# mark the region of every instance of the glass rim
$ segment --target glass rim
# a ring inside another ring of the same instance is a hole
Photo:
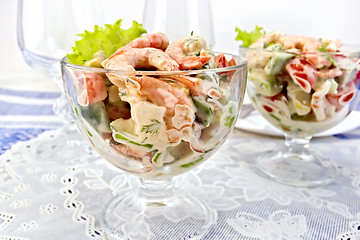
[[[357,57],[360,57],[360,45],[352,44],[343,44],[342,47],[345,47],[352,48],[352,50],[341,50],[333,52],[325,52],[315,51],[317,52],[311,51],[301,51],[295,52],[297,51],[281,50],[275,50],[267,49],[255,48],[239,46],[239,50],[243,49],[245,50],[256,51],[260,51],[272,53],[274,52],[285,53],[295,55],[317,54],[321,54],[320,55],[324,54],[329,55],[327,54],[334,55],[352,55],[357,54]]]
[[[63,57],[60,62],[61,66],[68,67],[78,70],[101,73],[115,73],[123,75],[155,75],[159,76],[180,75],[188,75],[199,74],[207,72],[219,73],[242,69],[247,67],[248,62],[245,57],[229,53],[221,52],[215,52],[215,54],[224,54],[232,57],[236,59],[240,59],[241,62],[236,64],[232,66],[219,68],[203,69],[182,70],[178,71],[168,71],[144,70],[136,71],[138,70],[132,71],[126,70],[108,69],[93,67],[88,67],[86,66],[73,64],[67,61],[67,56]]]

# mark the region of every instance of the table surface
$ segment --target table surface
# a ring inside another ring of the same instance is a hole
[[[66,152],[53,148],[47,148],[61,129],[61,121],[52,113],[52,104],[59,95],[51,81],[40,79],[39,75],[29,74],[15,77],[18,84],[9,76],[1,75],[0,80],[0,240],[47,239],[104,239],[102,231],[99,225],[100,212],[104,204],[121,190],[137,186],[138,179],[111,166],[95,154],[86,160],[81,156],[71,159],[66,156]],[[338,165],[340,175],[334,183],[326,186],[313,188],[293,187],[272,182],[257,175],[252,169],[253,160],[260,152],[280,146],[284,138],[261,135],[235,129],[227,141],[214,156],[197,168],[174,179],[175,186],[186,190],[206,201],[211,208],[217,212],[217,221],[202,239],[360,239],[360,128],[348,132],[326,137],[316,138],[311,141],[311,148],[334,160]],[[34,153],[39,143],[46,151],[41,156]],[[54,161],[59,155],[64,159]]]

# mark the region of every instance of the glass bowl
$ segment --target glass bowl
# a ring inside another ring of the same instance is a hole
[[[343,51],[329,52],[315,51],[311,52],[287,51],[279,50],[275,47],[263,49],[240,47],[240,54],[248,59],[248,78],[247,93],[253,105],[261,115],[271,124],[282,131],[285,136],[285,146],[280,149],[271,150],[261,154],[256,160],[255,169],[262,175],[274,181],[297,186],[315,186],[331,183],[336,177],[337,173],[335,164],[328,159],[321,156],[315,152],[309,150],[309,144],[313,135],[332,128],[347,117],[351,111],[355,109],[359,101],[359,59],[360,47],[354,46],[344,46]]]
[[[125,71],[79,66],[68,63],[66,57],[61,61],[64,86],[76,122],[80,130],[100,155],[116,167],[140,178],[140,188],[121,193],[104,207],[102,223],[108,234],[118,239],[124,237],[121,227],[124,223],[129,222],[146,223],[154,236],[160,237],[157,223],[161,222],[161,228],[172,228],[166,237],[170,239],[189,239],[202,237],[213,221],[210,209],[200,200],[188,194],[172,190],[171,178],[188,171],[200,165],[218,150],[229,135],[235,124],[243,99],[246,86],[247,72],[247,61],[239,56],[224,54],[223,58],[234,59],[234,66],[212,69],[180,71]]]

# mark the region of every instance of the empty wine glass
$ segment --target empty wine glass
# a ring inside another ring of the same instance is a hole
[[[294,49],[281,51],[282,47],[275,41],[251,45],[250,48],[240,47],[240,53],[248,59],[249,65],[247,92],[254,106],[263,117],[271,124],[282,131],[285,136],[285,147],[268,151],[261,154],[256,159],[255,168],[260,174],[274,181],[296,186],[316,186],[330,183],[336,179],[337,173],[337,168],[334,162],[309,149],[309,144],[313,135],[332,128],[349,115],[359,102],[360,71],[360,46],[343,46],[340,50],[332,51],[334,44],[338,46],[339,42],[316,40],[304,37],[298,39],[296,47],[304,45],[301,41],[309,41],[307,47],[316,45],[314,51],[303,51]],[[290,38],[294,41],[284,42],[291,47],[297,38]],[[262,39],[271,38],[271,33]],[[277,40],[277,32],[272,37]]]
[[[24,59],[27,64],[35,70],[39,71],[49,77],[57,83],[61,90],[61,95],[56,101],[53,106],[54,111],[58,117],[60,117],[64,124],[62,128],[56,132],[52,141],[46,140],[47,142],[36,146],[35,154],[46,159],[82,158],[87,156],[86,151],[79,151],[79,148],[85,148],[90,150],[87,143],[83,141],[75,125],[72,121],[69,108],[62,88],[60,61],[63,56],[70,51],[70,48],[76,39],[76,35],[86,29],[92,29],[95,24],[103,24],[103,18],[100,0],[68,0],[58,1],[36,0],[18,0],[17,23],[17,30],[18,44]]]
[[[62,61],[63,80],[68,99],[73,109],[75,121],[83,134],[102,157],[118,168],[140,178],[140,188],[121,192],[106,205],[102,213],[101,223],[106,234],[117,239],[137,239],[136,236],[141,236],[147,239],[198,239],[203,236],[213,222],[212,212],[203,201],[187,193],[172,188],[171,179],[200,165],[218,150],[227,138],[235,123],[244,96],[247,70],[247,62],[243,58],[228,54],[223,57],[235,59],[233,66],[220,68],[183,71],[126,71],[87,67],[70,64],[65,57]],[[106,109],[117,103],[119,113],[115,120]],[[86,104],[84,96],[88,92],[90,104]]]
[[[186,36],[192,34],[204,37],[214,49],[215,39],[213,27],[212,11],[210,1],[206,0],[147,0],[145,3],[143,13],[143,22],[144,28],[148,30],[148,32],[165,32],[169,37],[169,39],[173,41],[183,36]]]

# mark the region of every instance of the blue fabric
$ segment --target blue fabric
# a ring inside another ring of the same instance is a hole
[[[48,129],[34,128],[19,129],[11,128],[0,128],[0,155],[4,153],[6,150],[10,149],[12,145],[19,141],[26,141],[31,139],[37,136],[43,132],[47,130]]]
[[[41,105],[23,104],[15,103],[11,103],[5,102],[0,100],[0,115],[27,115],[38,116],[40,115],[45,116],[54,115],[52,108],[52,105],[47,104]]]
[[[8,89],[0,88],[0,94],[4,94],[9,95],[21,97],[36,98],[40,98],[38,99],[45,98],[55,99],[57,98],[61,95],[60,94],[59,92],[47,92],[29,91],[21,91]]]
[[[360,137],[360,133],[357,134],[352,132],[347,132],[349,133],[339,134],[334,135],[335,138],[344,139],[359,139]]]
[[[0,100],[0,117],[12,116],[16,116],[16,119],[11,119],[11,121],[5,120],[0,120],[1,127],[0,128],[0,155],[4,153],[6,150],[10,149],[12,145],[19,141],[26,141],[37,136],[47,130],[56,128],[61,126],[61,122],[56,120],[51,122],[47,120],[38,120],[27,121],[27,117],[46,116],[54,116],[53,107],[51,103],[55,101],[60,96],[60,92],[50,92],[28,91],[22,91],[0,88],[0,95],[6,100],[6,96],[19,97],[24,99],[24,104],[16,102],[12,102],[11,99],[4,101]],[[32,100],[41,99],[50,100],[48,101],[44,101],[44,104],[26,104],[27,99]]]

